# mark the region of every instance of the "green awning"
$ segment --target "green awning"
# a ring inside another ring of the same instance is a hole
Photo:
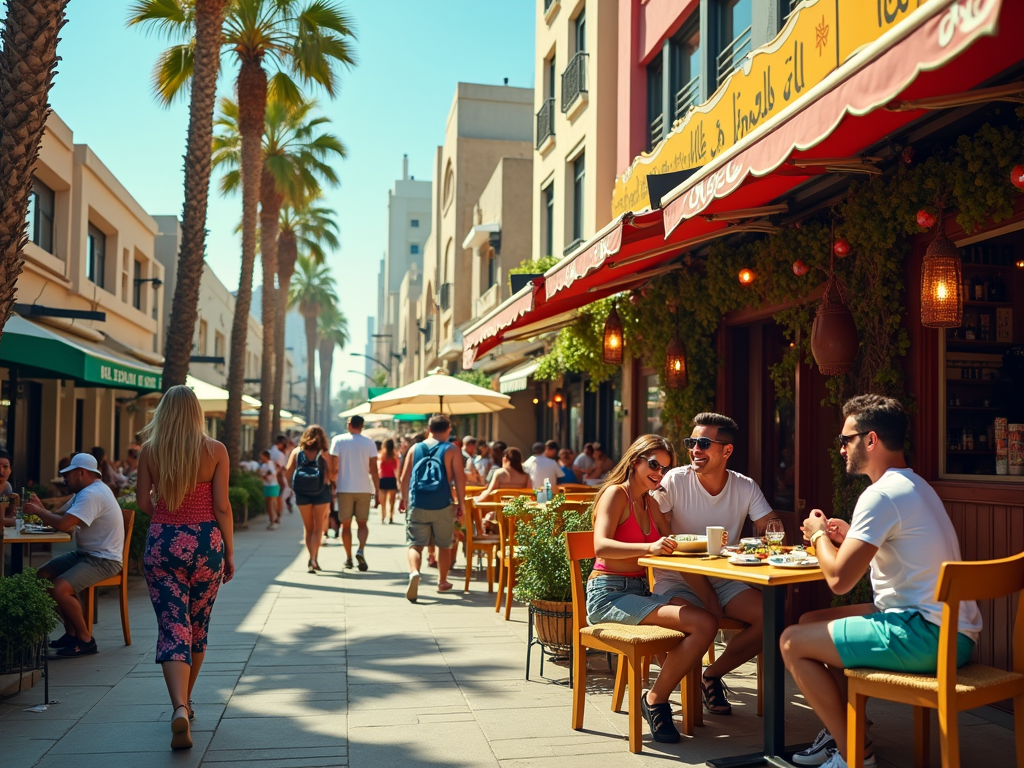
[[[21,375],[31,378],[61,379],[74,380],[78,386],[95,387],[99,386],[141,392],[160,391],[162,382],[162,370],[117,353],[100,343],[95,343],[42,326],[13,313],[4,327],[0,345],[0,367],[17,368]]]

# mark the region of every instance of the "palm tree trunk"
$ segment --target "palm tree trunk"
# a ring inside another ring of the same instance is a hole
[[[297,258],[297,243],[293,232],[285,232],[280,234],[278,241],[278,305],[274,328],[275,358],[278,363],[275,367],[273,396],[274,410],[271,432],[275,435],[280,433],[280,412],[284,405],[283,389],[284,385],[286,346],[285,335],[285,327],[289,289]]]
[[[2,34],[3,49],[0,55],[0,331],[11,313],[23,264],[22,253],[27,240],[25,223],[32,186],[32,170],[37,158],[46,120],[50,110],[48,99],[57,61],[56,51],[59,31],[64,24],[67,0],[7,0],[7,15]]]
[[[185,161],[184,202],[182,217],[182,236],[170,320],[166,330],[165,357],[162,386],[165,392],[171,386],[184,384],[188,373],[195,325],[197,320],[200,286],[205,252],[206,222],[211,171],[211,153],[214,108],[220,59],[221,34],[226,0],[196,0],[195,9],[196,34],[189,123]]]
[[[316,399],[314,375],[315,377],[315,360],[317,340],[317,315],[313,313],[304,314],[307,349],[307,390],[305,407],[307,427],[315,423]]]
[[[318,349],[320,368],[320,410],[319,417],[321,424],[325,429],[329,429],[330,423],[330,380],[333,363],[333,355],[335,348],[335,343],[333,339],[321,339]]]
[[[228,380],[228,403],[225,422],[225,441],[231,468],[237,467],[241,457],[241,432],[242,392],[244,383],[246,347],[256,246],[256,231],[262,169],[262,151],[261,142],[265,118],[267,83],[266,74],[259,61],[242,62],[238,78],[239,130],[241,137],[240,167],[242,192],[242,259],[239,284],[232,327],[230,364]]]
[[[275,278],[277,272],[279,215],[281,206],[281,195],[277,192],[275,180],[270,172],[264,168],[261,180],[260,236],[262,263],[262,276],[261,315],[263,328],[260,382],[260,395],[261,403],[256,434],[256,446],[269,446],[271,441],[273,388],[276,368],[283,367],[283,358],[275,359],[276,348],[274,336],[276,329],[277,293]]]

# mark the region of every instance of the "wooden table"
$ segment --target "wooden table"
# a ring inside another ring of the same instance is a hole
[[[42,534],[28,534],[16,532],[13,528],[6,528],[4,532],[3,545],[19,545],[12,547],[11,556],[11,575],[21,573],[23,569],[23,548],[25,544],[46,543],[65,543],[71,540],[71,534],[59,532]]]
[[[761,753],[711,760],[707,764],[721,768],[761,765],[792,766],[786,759],[794,750],[785,748],[785,672],[778,641],[784,627],[785,589],[787,585],[825,580],[820,568],[797,569],[783,568],[769,565],[747,566],[732,565],[724,558],[705,561],[698,556],[653,556],[640,558],[638,562],[641,566],[739,581],[761,587],[763,604],[763,652],[764,698],[763,707],[764,747]]]

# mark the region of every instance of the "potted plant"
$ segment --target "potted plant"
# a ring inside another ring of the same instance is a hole
[[[27,568],[22,573],[0,580],[0,655],[0,674],[26,669],[36,669],[41,660],[42,648],[50,632],[57,626],[56,604],[47,591],[50,582],[37,578],[35,569]]]
[[[543,646],[565,654],[571,649],[573,629],[572,616],[572,574],[562,533],[592,530],[591,512],[562,508],[566,497],[561,492],[547,504],[537,509],[529,507],[530,499],[524,495],[509,501],[502,511],[507,516],[517,518],[516,529],[517,557],[521,558],[513,592],[515,599],[530,604],[538,637]],[[592,563],[583,562],[583,580],[588,577]]]
[[[250,495],[248,489],[237,486],[230,486],[228,492],[229,502],[233,512],[235,523],[242,527],[248,527]]]

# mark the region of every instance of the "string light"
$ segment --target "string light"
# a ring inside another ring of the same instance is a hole
[[[742,268],[738,275],[739,282],[744,285],[748,285],[752,284],[756,277],[756,275],[754,271],[748,268]]]

